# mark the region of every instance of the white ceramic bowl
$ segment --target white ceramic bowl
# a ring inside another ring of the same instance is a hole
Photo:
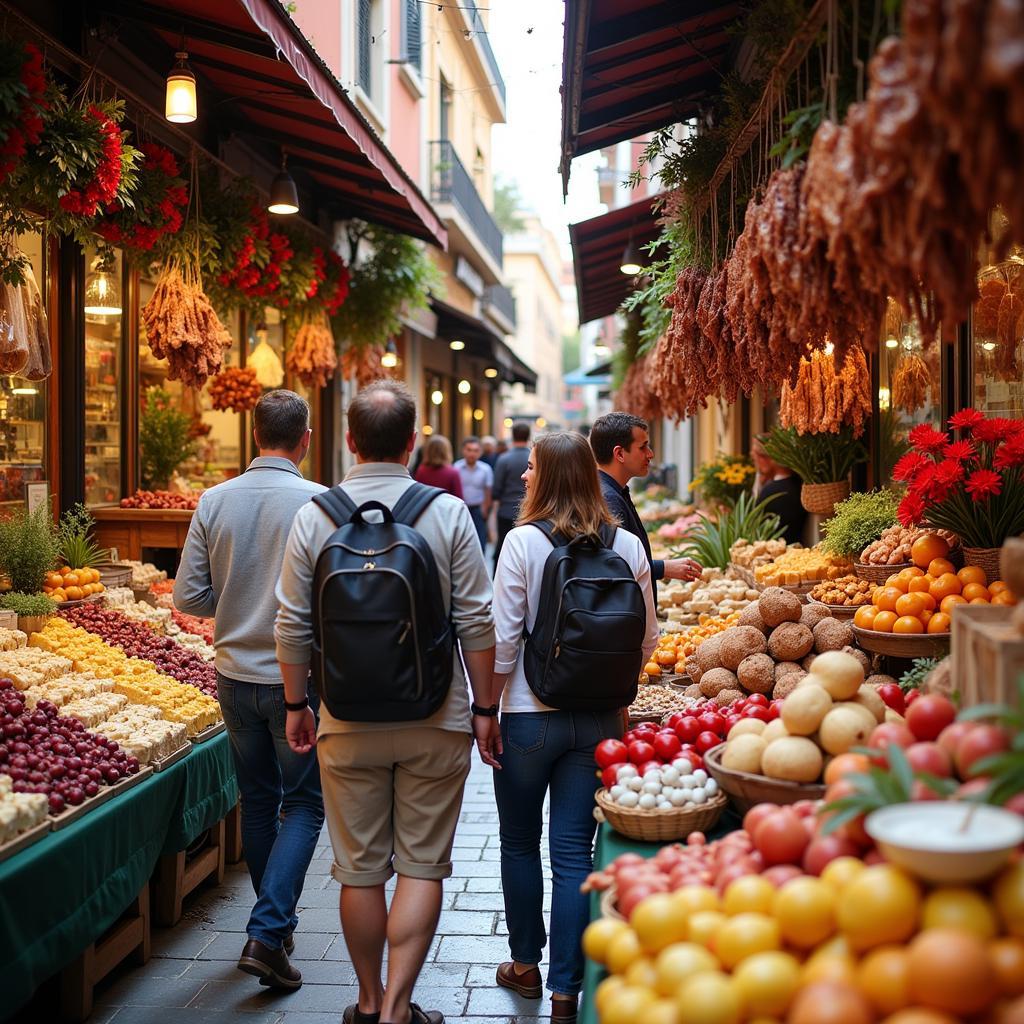
[[[928,882],[950,884],[979,882],[990,877],[1006,864],[1012,853],[1024,840],[1024,818],[1000,807],[952,801],[924,801],[890,806],[871,813],[865,821],[865,828],[887,860]],[[969,819],[965,832],[962,826]]]

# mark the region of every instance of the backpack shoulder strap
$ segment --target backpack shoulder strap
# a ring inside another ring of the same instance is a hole
[[[600,539],[604,546],[610,549],[613,548],[614,541],[617,528],[614,524],[606,524],[601,525],[599,532]]]
[[[542,532],[554,548],[563,547],[568,545],[569,539],[554,530],[550,522],[545,521],[531,521],[528,525],[533,526]]]
[[[392,509],[392,514],[395,521],[408,526],[413,526],[432,502],[442,494],[446,492],[441,489],[414,482],[401,496]]]
[[[340,527],[348,523],[357,510],[357,506],[338,484],[328,490],[313,496],[312,501],[325,511],[336,526]]]

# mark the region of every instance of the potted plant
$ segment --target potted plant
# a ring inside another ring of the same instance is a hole
[[[18,629],[27,634],[40,631],[44,628],[46,621],[56,610],[56,603],[43,594],[30,594],[13,591],[0,596],[0,607],[14,612],[18,617]]]
[[[948,427],[959,434],[958,440],[950,441],[948,433],[923,424],[912,429],[907,437],[912,448],[895,465],[892,477],[908,486],[899,508],[899,520],[906,526],[922,524],[952,531],[961,537],[965,564],[982,566],[991,581],[999,577],[999,549],[1007,538],[1024,533],[1024,419],[986,418],[975,409],[966,409],[949,418]]]
[[[691,483],[691,490],[698,490],[705,504],[711,508],[725,507],[733,508],[740,496],[751,490],[755,473],[755,468],[748,458],[742,455],[728,455],[719,453],[713,461],[700,465]]]
[[[832,516],[822,524],[822,548],[833,554],[857,561],[865,547],[880,537],[882,532],[896,523],[900,497],[893,491],[884,489],[870,492],[856,492],[835,506]]]
[[[808,512],[819,515],[831,515],[836,504],[850,496],[849,475],[854,466],[867,460],[868,452],[864,444],[857,440],[852,427],[844,426],[837,432],[811,433],[800,434],[795,427],[774,427],[762,440],[765,452],[772,460],[796,473],[802,479],[801,502]]]
[[[196,454],[197,447],[192,435],[192,417],[173,404],[170,394],[162,388],[152,387],[146,390],[144,407],[140,417],[139,436],[143,485],[153,489],[165,489],[175,471],[182,463]]]

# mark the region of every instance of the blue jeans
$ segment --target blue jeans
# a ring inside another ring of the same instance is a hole
[[[579,888],[592,869],[596,823],[593,816],[594,794],[599,785],[595,775],[594,748],[602,739],[622,736],[621,712],[575,712],[504,713],[500,722],[503,745],[502,771],[494,770],[494,785],[500,825],[501,876],[512,959],[524,964],[539,964],[546,939],[543,909],[543,883],[540,847],[545,796],[550,789],[549,848],[552,869],[551,946],[547,988],[554,993],[578,995],[583,976],[582,934],[589,917],[588,897]]]
[[[482,550],[486,550],[487,536],[487,523],[481,506],[468,506],[474,526],[476,530],[481,546]]]
[[[285,737],[284,685],[248,683],[229,679],[217,673],[218,697],[229,736],[241,798],[241,829],[245,858],[257,898],[246,929],[248,936],[276,950],[297,925],[296,907],[324,820],[320,773],[315,749],[303,756],[292,752]],[[318,711],[319,699],[311,685],[309,696],[315,715]]]

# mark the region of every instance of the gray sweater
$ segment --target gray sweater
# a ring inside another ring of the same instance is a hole
[[[275,648],[274,625],[277,608],[275,590],[289,533],[297,512],[315,494],[326,490],[321,484],[305,480],[291,461],[280,457],[256,457],[244,474],[218,485],[203,494],[191,522],[175,584],[174,603],[181,612],[201,616],[216,616],[214,638],[217,671],[231,679],[253,683],[282,684]]]
[[[518,517],[520,504],[525,496],[525,484],[521,478],[527,467],[530,453],[529,445],[519,446],[515,445],[498,458],[494,472],[494,483],[492,491],[492,499],[498,506],[497,516],[513,521]]]

